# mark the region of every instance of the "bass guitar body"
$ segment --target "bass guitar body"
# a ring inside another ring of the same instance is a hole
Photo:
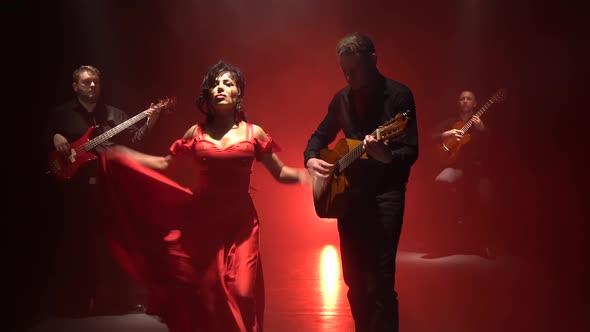
[[[84,149],[84,145],[89,142],[92,134],[96,128],[91,126],[82,137],[70,144],[70,152],[66,155],[58,151],[54,151],[49,154],[48,163],[48,169],[52,176],[59,180],[70,180],[76,174],[80,167],[90,161],[99,158],[91,152]]]

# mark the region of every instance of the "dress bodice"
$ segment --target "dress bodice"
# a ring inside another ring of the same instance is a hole
[[[250,185],[250,177],[254,160],[260,160],[263,154],[277,148],[270,137],[266,142],[254,137],[252,124],[247,124],[246,137],[242,140],[225,147],[221,146],[214,142],[205,139],[201,127],[197,126],[194,137],[189,139],[181,139],[174,142],[170,149],[172,155],[189,154],[195,161],[197,167],[195,176],[198,176],[197,187],[193,189],[195,193],[204,194],[213,194],[218,193],[227,195],[232,193],[239,194],[248,193]]]

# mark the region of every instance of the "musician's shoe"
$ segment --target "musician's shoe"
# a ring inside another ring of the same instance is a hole
[[[141,304],[136,304],[131,307],[131,313],[136,313],[140,314],[142,313],[146,313],[147,309],[145,305]]]

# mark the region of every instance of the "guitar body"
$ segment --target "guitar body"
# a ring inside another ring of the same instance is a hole
[[[82,137],[70,144],[71,147],[70,152],[67,156],[57,151],[54,151],[49,154],[48,163],[48,168],[51,175],[59,180],[70,180],[76,174],[80,167],[90,161],[98,158],[96,155],[84,149],[83,145],[89,142],[92,134],[95,131],[96,127],[90,127]]]
[[[339,172],[338,169],[332,169],[328,178],[324,179],[316,179],[313,184],[314,204],[316,214],[321,218],[338,218],[342,216],[346,210],[350,197],[346,190],[351,186],[345,172]],[[351,150],[363,142],[358,140],[343,138],[338,141],[333,149],[324,149],[320,150],[320,159],[332,164],[334,164]],[[362,159],[366,159],[366,156],[361,156]]]
[[[455,163],[460,155],[460,151],[463,146],[471,141],[471,136],[469,133],[465,133],[462,139],[458,141],[456,139],[452,138],[444,140],[442,143],[436,146],[435,151],[438,156],[438,160],[444,165],[451,165]],[[462,129],[466,122],[461,121],[457,121],[452,127],[451,129]]]

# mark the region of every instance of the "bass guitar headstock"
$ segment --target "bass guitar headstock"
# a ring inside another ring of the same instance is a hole
[[[150,106],[151,109],[163,111],[164,110],[168,112],[169,113],[176,109],[177,99],[176,97],[165,97],[167,98],[159,99],[157,103],[152,103]]]

